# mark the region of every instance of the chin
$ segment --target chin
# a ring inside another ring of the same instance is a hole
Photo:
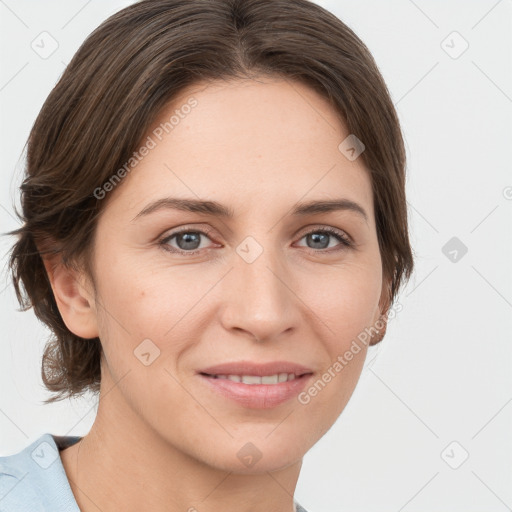
[[[272,439],[273,434],[268,435],[270,431],[265,431],[266,439],[260,436],[257,440],[251,436],[236,439],[232,439],[230,443],[219,450],[214,450],[208,453],[208,458],[212,466],[237,474],[262,474],[282,470],[296,463],[300,463],[308,446],[298,446],[295,442],[293,445],[290,439],[286,445],[278,437]],[[217,448],[221,446],[218,442]]]

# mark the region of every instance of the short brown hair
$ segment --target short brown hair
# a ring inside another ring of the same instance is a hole
[[[37,317],[51,329],[53,335],[45,348],[42,365],[43,383],[54,394],[46,403],[80,394],[88,390],[99,392],[101,346],[99,338],[82,339],[67,329],[59,312],[41,255],[60,254],[64,264],[83,269],[91,276],[90,259],[98,216],[105,203],[93,194],[128,160],[162,109],[184,88],[197,82],[265,76],[296,80],[308,85],[331,103],[350,132],[364,143],[365,151],[360,155],[371,175],[376,225],[384,276],[390,283],[388,305],[393,302],[401,285],[413,271],[413,257],[409,241],[405,187],[405,150],[398,118],[385,83],[370,52],[352,30],[330,12],[307,0],[142,0],[114,14],[88,36],[45,101],[29,135],[25,178],[21,186],[22,227],[9,233],[18,237],[11,254],[9,263],[17,298],[24,311],[32,306]]]

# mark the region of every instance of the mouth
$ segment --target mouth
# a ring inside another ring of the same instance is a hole
[[[227,399],[246,408],[261,409],[267,409],[276,407],[292,399],[303,390],[314,374],[314,372],[303,366],[290,363],[277,362],[260,365],[242,362],[220,365],[197,372],[199,378],[215,396]]]

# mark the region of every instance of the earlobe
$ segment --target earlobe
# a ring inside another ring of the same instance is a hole
[[[385,335],[386,334],[387,322],[385,315],[384,315],[379,318],[375,324],[378,331],[375,335],[371,337],[371,339],[368,346],[372,346],[377,344],[381,342]]]
[[[390,284],[388,281],[383,287],[383,288],[379,302],[379,316],[375,320],[374,324],[373,324],[378,331],[376,335],[372,336],[370,341],[369,346],[375,345],[382,341],[386,333],[387,325],[387,317],[391,303],[391,291]]]
[[[74,334],[80,337],[88,339],[98,337],[98,332],[96,314],[96,310],[94,306],[94,299],[91,294],[87,289],[87,280],[83,273],[79,272],[64,265],[61,260],[60,255],[49,258],[42,258],[44,263],[56,302],[60,313],[67,328]]]

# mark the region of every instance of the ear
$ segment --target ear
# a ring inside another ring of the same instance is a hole
[[[383,282],[383,285],[381,295],[379,302],[378,315],[374,320],[373,325],[376,325],[379,330],[379,334],[371,337],[369,344],[371,346],[378,344],[384,337],[386,333],[387,325],[387,316],[391,303],[391,280],[388,279]]]
[[[92,293],[92,285],[83,272],[79,272],[64,265],[60,255],[44,256],[43,261],[53,292],[59,311],[67,328],[74,334],[83,338],[95,338],[99,336],[97,323],[96,310],[94,300]]]

